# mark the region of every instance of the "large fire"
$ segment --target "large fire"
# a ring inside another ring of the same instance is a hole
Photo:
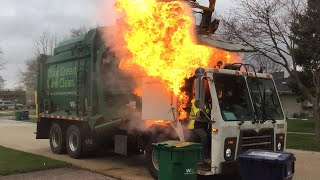
[[[194,30],[195,25],[193,15],[189,6],[183,2],[179,1],[161,2],[154,0],[116,0],[116,7],[117,11],[123,14],[124,25],[119,29],[117,38],[122,40],[125,47],[118,55],[121,61],[120,68],[132,73],[141,73],[141,71],[146,75],[151,77],[160,78],[168,90],[173,92],[180,100],[180,119],[187,117],[186,113],[182,110],[185,106],[188,100],[185,94],[180,90],[184,83],[184,79],[192,76],[195,69],[199,67],[206,67],[215,65],[217,61],[230,62],[232,57],[228,52],[201,45],[196,44],[196,40]],[[134,92],[140,95],[138,89]]]

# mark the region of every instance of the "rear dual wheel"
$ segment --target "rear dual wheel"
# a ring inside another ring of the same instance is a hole
[[[51,127],[49,135],[49,139],[50,147],[53,153],[57,154],[61,154],[65,152],[66,148],[66,142],[64,137],[65,137],[63,132],[59,124],[55,123],[54,123]]]
[[[80,129],[78,126],[74,125],[69,126],[66,133],[62,129],[60,125],[56,123],[54,123],[51,127],[49,137],[50,147],[53,153],[58,154],[62,154],[66,152],[67,151],[69,155],[73,158],[80,158],[82,154],[83,148],[82,141],[83,143],[83,138],[81,135]]]
[[[79,127],[75,125],[71,125],[68,129],[66,135],[66,141],[67,151],[69,155],[73,158],[80,158],[83,153],[82,154],[83,144],[83,137],[81,136],[81,132]]]

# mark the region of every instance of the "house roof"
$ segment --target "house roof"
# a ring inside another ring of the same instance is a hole
[[[290,78],[285,78],[285,72],[276,72],[272,73],[274,80],[275,83],[279,93],[292,93],[291,89],[288,87],[289,79]]]

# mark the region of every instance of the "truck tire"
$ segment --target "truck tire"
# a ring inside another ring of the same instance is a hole
[[[66,137],[67,151],[70,156],[71,157],[77,159],[81,157],[82,156],[83,146],[81,132],[78,126],[74,125],[72,125],[68,128]]]
[[[151,143],[146,147],[146,156],[147,166],[150,173],[153,178],[158,179],[158,172],[159,170],[158,161],[156,157],[156,153],[155,148],[154,149]]]
[[[49,138],[50,147],[53,153],[58,154],[60,154],[65,153],[66,147],[66,143],[65,138],[62,131],[61,126],[60,128],[59,124],[54,123],[51,127],[50,131]]]

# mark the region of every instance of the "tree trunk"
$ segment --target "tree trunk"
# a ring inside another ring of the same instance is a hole
[[[317,141],[320,142],[320,107],[317,103],[313,103],[313,110],[315,125],[315,136]]]

